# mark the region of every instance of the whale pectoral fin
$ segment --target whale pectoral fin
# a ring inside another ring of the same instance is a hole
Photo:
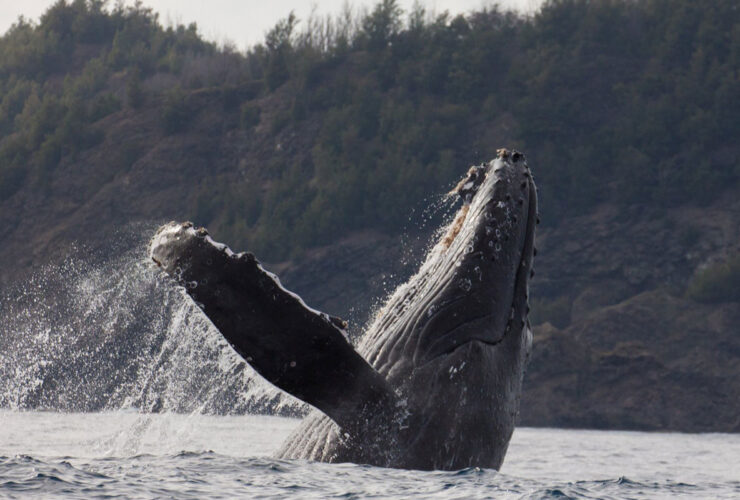
[[[151,244],[150,253],[152,259],[180,282],[234,349],[262,376],[281,389],[321,410],[348,432],[361,432],[370,415],[386,412],[387,408],[394,406],[396,397],[386,380],[367,363],[354,349],[340,328],[342,321],[307,307],[299,297],[282,287],[277,277],[265,271],[252,254],[235,254],[223,245],[214,242],[203,229],[197,231],[190,223],[178,224],[171,223],[159,229]]]

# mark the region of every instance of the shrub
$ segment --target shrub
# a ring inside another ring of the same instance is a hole
[[[186,101],[184,93],[179,86],[166,94],[163,102],[161,114],[162,123],[165,133],[170,134],[178,133],[184,131],[187,127],[194,113],[192,108]]]
[[[121,108],[121,103],[119,99],[110,93],[99,95],[93,102],[89,114],[89,121],[94,122],[120,110]]]
[[[260,122],[261,108],[257,105],[248,101],[241,106],[241,110],[240,119],[241,127],[245,129],[250,129],[257,126]]]
[[[140,71],[136,68],[132,70],[126,85],[126,95],[129,106],[135,109],[139,108],[144,104],[145,98],[144,92],[141,85]]]
[[[292,119],[292,115],[290,110],[281,110],[276,112],[273,118],[273,120],[270,126],[270,134],[275,135],[279,133],[287,126],[291,123]]]
[[[11,165],[0,169],[0,201],[3,201],[13,195],[20,187],[26,175],[26,170],[23,166]]]
[[[740,254],[735,254],[723,262],[716,263],[705,268],[697,272],[689,283],[687,290],[687,296],[698,302],[707,303],[715,303],[735,301],[740,301]]]

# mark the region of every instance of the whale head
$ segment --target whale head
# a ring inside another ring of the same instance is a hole
[[[515,151],[500,150],[498,158],[472,168],[454,191],[464,202],[454,220],[429,254],[418,273],[396,291],[367,330],[359,349],[371,363],[403,396],[408,403],[407,443],[404,447],[410,455],[420,459],[419,468],[458,468],[484,464],[496,468],[500,466],[517,417],[523,372],[531,348],[532,336],[527,319],[528,282],[533,272],[534,240],[537,217],[537,195],[531,172],[523,155]],[[467,448],[457,456],[439,452],[446,449],[460,450]]]

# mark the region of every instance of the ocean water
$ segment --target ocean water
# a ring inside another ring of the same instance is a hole
[[[417,471],[388,469],[357,464],[331,464],[273,459],[269,457],[300,420],[268,416],[215,416],[171,414],[145,414],[129,411],[82,413],[0,411],[0,498],[460,498],[530,499],[549,498],[712,498],[723,499],[740,498],[740,435],[651,433],[518,428],[515,433],[502,471],[474,468],[455,471]]]

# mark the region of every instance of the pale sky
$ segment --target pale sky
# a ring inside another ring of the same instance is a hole
[[[160,14],[160,21],[164,24],[188,24],[196,21],[200,33],[208,39],[222,43],[229,40],[241,50],[262,40],[265,33],[280,19],[284,18],[293,10],[299,19],[306,19],[315,5],[319,14],[335,14],[340,12],[346,0],[324,0],[320,2],[303,0],[143,0],[144,6],[150,7]],[[539,6],[541,0],[446,0],[429,0],[420,2],[429,10],[439,13],[448,10],[453,14],[467,12],[497,3],[503,7],[514,8],[527,12]],[[0,33],[4,33],[20,15],[36,20],[55,0],[0,0]],[[371,7],[378,2],[373,0],[356,0],[349,2],[354,8]],[[407,13],[413,4],[413,0],[399,0],[399,4]],[[134,0],[126,0],[125,4],[132,4]]]

